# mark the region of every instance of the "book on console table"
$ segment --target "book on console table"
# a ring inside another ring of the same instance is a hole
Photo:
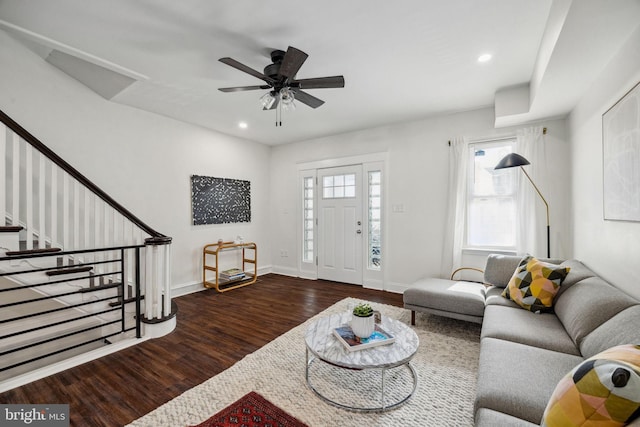
[[[345,347],[350,352],[357,351],[378,346],[392,344],[395,340],[395,338],[376,324],[373,334],[368,338],[360,338],[355,335],[350,326],[344,325],[333,330],[333,333],[336,337]]]
[[[245,272],[238,268],[233,268],[226,270],[222,271],[219,273],[219,277],[224,280],[237,280],[245,278]]]

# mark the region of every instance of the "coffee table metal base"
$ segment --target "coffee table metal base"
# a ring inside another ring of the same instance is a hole
[[[406,367],[410,373],[413,381],[412,387],[410,392],[399,400],[387,403],[385,400],[385,373],[388,368],[367,369],[370,370],[379,370],[380,374],[381,388],[380,405],[365,407],[352,406],[338,402],[326,396],[312,384],[310,377],[310,369],[313,363],[318,360],[322,363],[326,363],[332,366],[343,369],[352,369],[338,366],[330,363],[311,355],[308,349],[306,351],[306,381],[311,390],[324,401],[336,407],[352,411],[363,412],[381,412],[390,410],[396,408],[404,403],[411,398],[417,389],[418,377],[416,372],[410,362],[400,366]]]

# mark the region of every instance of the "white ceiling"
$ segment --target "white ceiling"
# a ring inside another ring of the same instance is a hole
[[[446,113],[494,105],[496,92],[525,84],[525,106],[510,112],[511,104],[501,105],[496,125],[507,125],[567,114],[612,55],[640,23],[640,0],[400,0],[247,1],[229,0],[0,0],[0,28],[22,39],[31,48],[108,99],[229,134],[272,145],[298,141]],[[316,110],[299,103],[295,112],[283,112],[282,127],[275,127],[275,111],[263,111],[257,100],[265,91],[222,93],[217,87],[260,85],[262,81],[217,61],[227,56],[260,71],[270,63],[269,52],[274,49],[286,50],[290,45],[310,55],[296,78],[344,75],[346,83],[343,89],[311,89],[307,92],[327,102]],[[494,55],[489,63],[478,63],[477,57],[485,52]],[[249,124],[247,129],[238,128],[240,120]]]

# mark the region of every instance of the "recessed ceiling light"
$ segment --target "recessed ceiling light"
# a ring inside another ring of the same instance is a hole
[[[477,60],[482,63],[487,62],[492,59],[492,55],[487,53],[488,54],[483,54],[479,56]]]
[[[244,129],[248,128],[248,124],[245,122],[239,122],[238,125],[239,128]]]

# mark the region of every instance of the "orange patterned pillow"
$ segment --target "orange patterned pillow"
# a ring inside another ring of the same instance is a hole
[[[553,394],[548,403],[544,413],[542,423],[542,427],[565,427],[582,426],[619,427],[629,424],[640,415],[640,345],[621,345],[607,350],[586,360],[577,366],[559,381]]]
[[[542,262],[531,256],[526,256],[520,263],[502,294],[502,296],[513,301],[520,306],[533,312],[549,311],[553,305],[553,300],[558,291],[560,286],[570,269],[569,267],[563,267],[553,264]]]

